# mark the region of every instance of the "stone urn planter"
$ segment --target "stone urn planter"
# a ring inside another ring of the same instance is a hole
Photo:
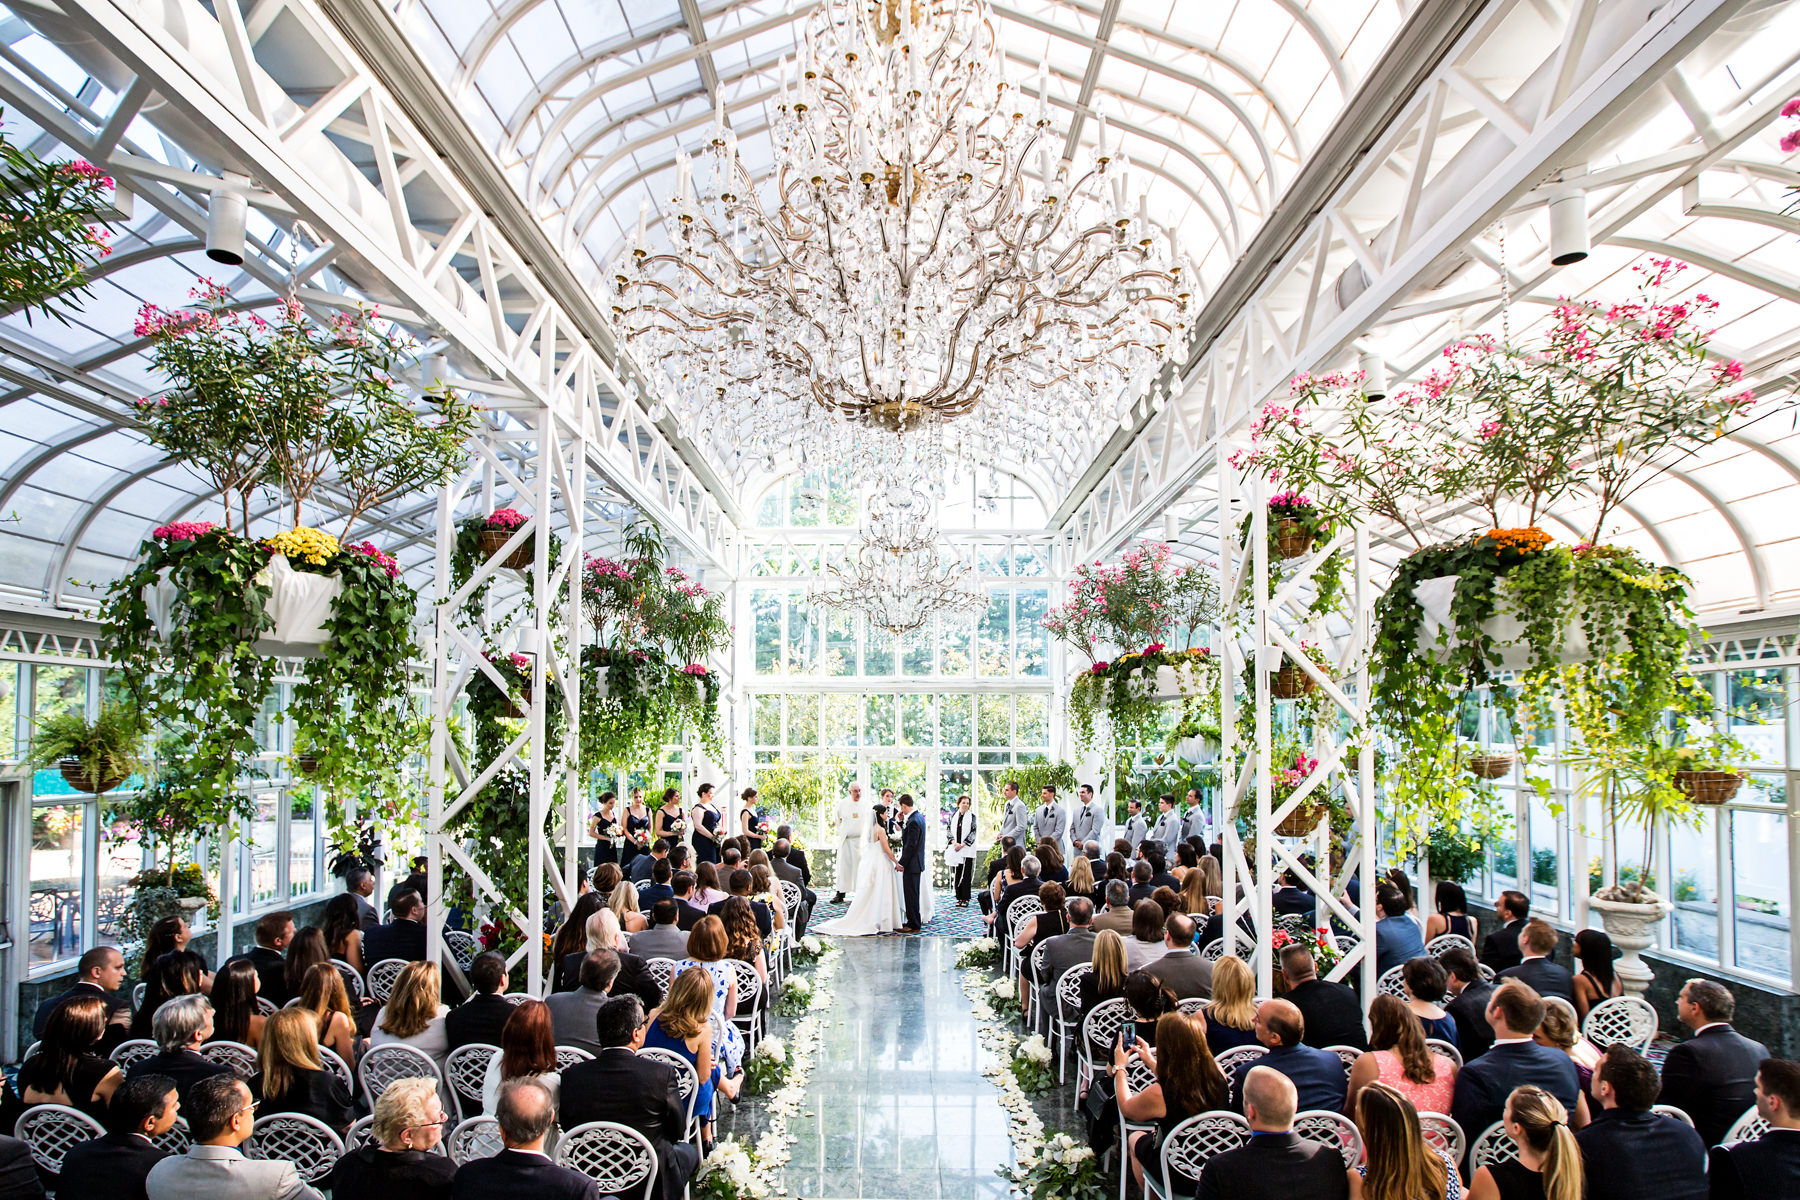
[[[1643,996],[1655,975],[1643,962],[1639,954],[1654,943],[1654,927],[1674,908],[1649,891],[1640,893],[1642,899],[1632,900],[1606,897],[1606,893],[1616,889],[1606,889],[1589,898],[1589,907],[1599,915],[1606,933],[1622,953],[1614,965],[1626,995]]]

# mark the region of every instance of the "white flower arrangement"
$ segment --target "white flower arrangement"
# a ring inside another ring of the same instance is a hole
[[[773,1036],[768,1036],[759,1041],[751,1057],[773,1060],[777,1062],[785,1062],[787,1058],[787,1046],[780,1038]]]
[[[1017,990],[1013,981],[1010,977],[1003,977],[993,981],[989,989],[994,996],[1001,999],[1014,999],[1017,995]]]
[[[813,935],[807,935],[801,938],[799,944],[809,956],[816,956],[823,953],[824,945],[820,939]]]
[[[1019,1051],[1035,1062],[1048,1064],[1052,1058],[1052,1051],[1041,1034],[1033,1034],[1020,1044]]]

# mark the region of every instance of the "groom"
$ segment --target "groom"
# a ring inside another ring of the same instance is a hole
[[[901,932],[922,932],[921,898],[920,893],[921,877],[925,867],[925,825],[923,816],[915,810],[911,794],[902,794],[899,799],[902,840],[901,853],[895,869],[902,873],[906,921]]]

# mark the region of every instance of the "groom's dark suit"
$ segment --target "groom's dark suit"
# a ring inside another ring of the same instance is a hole
[[[925,826],[923,814],[915,809],[904,821],[899,865],[902,871],[907,927],[915,930],[923,927],[920,888],[925,865]]]

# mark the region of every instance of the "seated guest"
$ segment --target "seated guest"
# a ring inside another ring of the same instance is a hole
[[[721,1064],[713,1056],[711,1042],[712,977],[702,967],[694,966],[682,971],[672,982],[661,1010],[646,1032],[644,1048],[669,1050],[686,1059],[695,1070],[699,1085],[692,1111],[702,1125],[703,1140],[711,1142],[711,1123],[715,1110],[715,1094],[721,1091],[729,1098],[736,1100],[742,1076],[725,1076]]]
[[[1519,936],[1521,959],[1519,964],[1498,972],[1498,980],[1516,979],[1529,985],[1543,997],[1557,997],[1574,1003],[1574,981],[1572,973],[1549,958],[1556,948],[1558,936],[1554,928],[1540,918],[1527,921]]]
[[[601,1048],[595,1039],[595,1018],[614,987],[620,970],[618,953],[601,948],[587,952],[581,964],[575,991],[551,994],[544,1003],[553,1030],[551,1044],[575,1047],[595,1054]]]
[[[712,904],[723,900],[730,894],[721,887],[718,866],[711,862],[700,862],[695,866],[696,889],[691,902],[704,913]]]
[[[996,898],[993,928],[997,937],[1005,938],[1011,929],[1009,921],[1010,908],[1015,900],[1028,895],[1035,897],[1042,883],[1040,875],[1041,863],[1034,855],[1021,855],[1018,859],[1018,874],[1013,876],[1010,865],[1004,879],[1005,885]]]
[[[1417,1108],[1410,1099],[1385,1084],[1377,1082],[1363,1088],[1353,1098],[1351,1113],[1363,1142],[1365,1161],[1348,1170],[1349,1195],[1354,1200],[1458,1200],[1461,1194],[1459,1170],[1446,1153],[1425,1140]]]
[[[686,955],[687,932],[680,925],[680,899],[672,897],[658,900],[651,909],[651,925],[641,932],[629,936],[630,952],[645,959],[656,958],[678,959]]]
[[[1718,1145],[1738,1117],[1755,1104],[1755,1082],[1761,1062],[1770,1057],[1765,1045],[1742,1036],[1729,1024],[1735,1012],[1735,998],[1722,984],[1694,978],[1684,985],[1677,999],[1677,1019],[1694,1033],[1690,1039],[1671,1048],[1663,1064],[1660,1102],[1680,1108],[1690,1116],[1707,1147]]]
[[[1199,948],[1194,943],[1197,926],[1192,917],[1178,911],[1166,915],[1164,930],[1164,952],[1162,956],[1149,962],[1144,969],[1179,1000],[1211,997],[1212,963],[1199,955]]]
[[[776,834],[778,843],[784,841],[789,844],[784,856],[789,863],[797,868],[801,874],[803,886],[810,888],[811,878],[811,867],[806,852],[799,845],[795,844],[791,825],[785,824],[778,826]]]
[[[749,963],[757,975],[765,993],[771,988],[771,981],[768,960],[763,940],[758,932],[753,911],[748,900],[740,896],[732,896],[725,903],[719,915],[727,937],[726,958]]]
[[[817,901],[816,894],[808,887],[805,872],[791,859],[795,852],[786,838],[778,837],[771,858],[772,873],[780,881],[793,884],[801,890],[801,900],[795,922],[795,937],[804,937],[811,912]]]
[[[628,881],[634,884],[650,881],[654,864],[659,861],[667,861],[670,850],[670,842],[659,837],[651,844],[650,853],[634,857]]]
[[[722,916],[726,900],[733,896],[740,896],[750,901],[760,935],[765,941],[770,938],[775,927],[773,916],[767,904],[751,899],[753,888],[753,877],[749,869],[732,870],[726,878],[730,895],[709,905],[707,911],[709,915]]]
[[[1434,913],[1426,920],[1425,937],[1428,943],[1445,934],[1453,934],[1467,939],[1471,945],[1478,945],[1479,922],[1467,914],[1466,894],[1460,883],[1441,879],[1434,887]]]
[[[528,1197],[532,1200],[599,1200],[598,1184],[591,1177],[551,1162],[545,1150],[546,1137],[557,1122],[557,1106],[542,1083],[532,1077],[511,1081],[503,1085],[495,1113],[505,1148],[491,1157],[470,1159],[457,1169],[451,1193],[455,1200],[491,1200]]]
[[[1479,1134],[1504,1115],[1507,1097],[1522,1085],[1532,1085],[1551,1095],[1561,1108],[1568,1111],[1577,1127],[1586,1123],[1587,1116],[1573,1060],[1566,1053],[1537,1044],[1532,1038],[1543,1019],[1544,1001],[1526,985],[1510,980],[1495,990],[1486,1015],[1494,1033],[1494,1045],[1479,1058],[1467,1060],[1458,1075],[1450,1114],[1466,1132],[1471,1146]]]
[[[185,1103],[192,1085],[202,1079],[231,1072],[230,1068],[202,1057],[199,1048],[213,1036],[214,1018],[211,1003],[204,995],[179,996],[166,1002],[157,1010],[153,1027],[159,1052],[133,1064],[127,1074],[127,1081],[149,1076],[171,1079],[177,1088],[179,1101]]]
[[[641,907],[658,899],[673,897],[668,881],[672,876],[668,861],[654,865],[651,884],[644,887],[641,897],[637,886],[622,881],[609,896],[606,905],[618,919],[622,930],[628,934],[639,932],[648,927],[648,919]]]
[[[1378,1082],[1405,1098],[1417,1111],[1448,1112],[1452,1102],[1457,1069],[1453,1059],[1429,1049],[1418,1016],[1396,997],[1384,993],[1377,995],[1370,1008],[1371,1050],[1359,1056],[1350,1073],[1345,1112],[1354,1117],[1357,1092]]]
[[[168,1154],[151,1142],[174,1127],[180,1109],[176,1083],[166,1076],[144,1075],[125,1082],[116,1090],[107,1111],[106,1136],[70,1147],[57,1178],[58,1195],[70,1197],[108,1197],[117,1200],[147,1200],[146,1181],[151,1169]]]
[[[574,1064],[563,1075],[560,1119],[565,1130],[590,1121],[610,1121],[633,1128],[644,1135],[656,1149],[660,1165],[656,1181],[661,1200],[680,1200],[699,1161],[699,1150],[685,1141],[687,1104],[679,1097],[675,1068],[635,1053],[643,1046],[647,1024],[640,1000],[634,994],[610,998],[597,1016],[597,1036],[604,1049],[592,1060]]]
[[[1160,1173],[1161,1140],[1181,1122],[1200,1113],[1223,1108],[1229,1094],[1226,1081],[1195,1023],[1181,1013],[1167,1013],[1157,1020],[1153,1047],[1139,1038],[1127,1047],[1122,1039],[1114,1044],[1109,1069],[1120,1114],[1131,1123],[1154,1126],[1151,1131],[1132,1133],[1127,1148],[1133,1178],[1142,1190],[1146,1170]],[[1134,1056],[1155,1071],[1155,1081],[1139,1093],[1129,1087],[1128,1059]]]
[[[1067,891],[1060,882],[1046,881],[1039,886],[1038,897],[1043,906],[1041,911],[1028,917],[1020,923],[1013,941],[1014,947],[1020,951],[1020,961],[1028,966],[1031,955],[1038,944],[1067,932],[1068,920],[1066,909]]]
[[[1587,1110],[1590,1116],[1596,1111],[1596,1098],[1592,1092],[1592,1078],[1601,1061],[1600,1051],[1580,1033],[1572,1004],[1558,997],[1546,997],[1544,1017],[1532,1039],[1540,1045],[1558,1050],[1568,1055],[1575,1064],[1580,1089],[1587,1102]]]
[[[575,977],[578,972],[580,960],[588,948],[588,923],[594,914],[604,907],[605,896],[591,891],[578,898],[572,908],[570,914],[557,929],[546,957],[553,966],[552,991],[570,991],[576,986]]]
[[[262,978],[252,961],[246,958],[237,958],[226,962],[215,978],[210,996],[214,1012],[214,1033],[211,1040],[236,1042],[254,1049],[258,1047],[267,1018],[259,1010],[256,1001],[262,986]]]
[[[1127,976],[1123,993],[1128,1009],[1127,1019],[1137,1022],[1137,1037],[1151,1047],[1155,1045],[1156,1028],[1161,1017],[1165,1014],[1178,1011],[1178,1004],[1174,996],[1160,985],[1157,980],[1146,971],[1135,971]],[[1103,1047],[1096,1057],[1097,1061],[1104,1061],[1107,1051]]]
[[[396,1079],[385,1088],[375,1103],[371,1128],[372,1139],[341,1156],[327,1180],[333,1200],[450,1200],[456,1167],[446,1155],[432,1152],[440,1143],[450,1119],[443,1106],[435,1082],[426,1078]]]
[[[353,897],[358,914],[360,927],[366,932],[380,924],[380,915],[368,898],[374,894],[375,882],[373,873],[367,866],[357,865],[349,868],[344,874],[346,893]]]
[[[1314,893],[1302,886],[1291,869],[1282,873],[1280,887],[1273,891],[1271,898],[1273,912],[1277,915],[1302,915],[1310,918],[1314,914],[1317,903]]]
[[[1530,902],[1523,892],[1507,890],[1501,893],[1495,905],[1502,927],[1489,933],[1482,942],[1481,962],[1497,972],[1519,965],[1523,956],[1519,940],[1529,916]]]
[[[284,971],[284,983],[289,999],[298,996],[307,972],[313,964],[330,964],[331,958],[323,931],[315,926],[309,925],[299,929],[287,947]]]
[[[1707,1151],[1694,1129],[1676,1118],[1652,1112],[1661,1085],[1653,1063],[1628,1047],[1616,1044],[1609,1048],[1594,1077],[1594,1094],[1600,1105],[1591,1122],[1576,1134],[1588,1181],[1587,1200],[1637,1200],[1653,1194],[1663,1200],[1705,1200],[1708,1194]]]
[[[1134,911],[1129,898],[1129,885],[1122,879],[1108,880],[1103,889],[1104,909],[1094,917],[1094,926],[1096,933],[1109,930],[1123,937],[1131,936],[1134,916]]]
[[[1342,1061],[1335,1053],[1304,1045],[1304,1020],[1298,1008],[1285,999],[1265,1000],[1257,1009],[1255,1027],[1257,1039],[1268,1050],[1256,1063],[1289,1077],[1296,1087],[1300,1111],[1319,1109],[1340,1112],[1345,1108],[1346,1079]],[[1242,1112],[1244,1076],[1240,1075],[1232,1100],[1232,1108]]]
[[[586,949],[580,955],[565,958],[559,968],[566,986],[560,990],[573,990],[579,986],[581,964],[587,952],[599,949],[609,949],[617,956],[619,968],[611,990],[617,994],[631,992],[638,995],[648,1009],[653,1009],[662,1003],[662,989],[646,968],[644,957],[628,951],[629,941],[620,928],[617,917],[610,909],[601,908],[588,919]]]
[[[1125,942],[1129,970],[1136,971],[1161,957],[1166,952],[1165,934],[1166,913],[1154,899],[1145,898],[1134,905],[1131,936]]]
[[[439,1002],[440,988],[439,970],[436,964],[416,961],[408,964],[399,975],[387,1002],[378,1012],[370,1039],[370,1047],[396,1043],[410,1045],[426,1053],[441,1069],[449,1050],[445,1022],[449,1008]]]
[[[489,951],[475,956],[468,975],[475,992],[468,1000],[452,1009],[445,1017],[446,1042],[450,1050],[473,1044],[499,1045],[500,1033],[515,1009],[504,997],[509,980],[504,955]]]
[[[363,954],[364,928],[358,902],[360,898],[350,893],[341,893],[327,903],[321,918],[321,931],[331,957],[348,965],[360,976],[366,974],[367,963]]]
[[[1216,1056],[1231,1048],[1257,1043],[1254,979],[1245,963],[1234,955],[1223,955],[1213,964],[1212,999],[1202,1010],[1205,1035],[1209,1048]]]
[[[1709,1152],[1709,1176],[1711,1200],[1791,1200],[1800,1193],[1800,1121],[1800,1063],[1770,1058],[1760,1064],[1755,1091],[1757,1113],[1771,1127],[1763,1136],[1751,1141],[1716,1147]]]
[[[502,1086],[506,1081],[528,1077],[535,1078],[546,1087],[554,1104],[560,1096],[560,1079],[556,1049],[558,1044],[578,1046],[582,1050],[597,1046],[590,1034],[583,1043],[561,1041],[553,1031],[553,1016],[548,1001],[526,1000],[517,1005],[501,1034],[500,1053],[491,1057],[482,1086],[483,1111],[495,1112]],[[578,992],[554,996],[550,999],[565,999],[582,994]],[[593,1030],[593,1015],[589,1013],[586,1029]]]
[[[1496,985],[1483,977],[1476,959],[1466,948],[1457,947],[1445,952],[1438,960],[1448,972],[1446,983],[1449,1001],[1442,1006],[1457,1026],[1457,1047],[1466,1061],[1484,1054],[1492,1046],[1493,1032],[1486,1019],[1486,1010]]]
[[[275,1113],[296,1113],[318,1119],[341,1136],[356,1118],[352,1098],[346,1085],[336,1074],[323,1068],[318,1052],[318,1025],[313,1013],[298,1007],[282,1009],[270,1018],[259,1052],[259,1072],[250,1082],[252,1096],[260,1103],[260,1116]]]
[[[348,1065],[355,1061],[356,1023],[343,978],[335,963],[328,961],[310,966],[301,982],[299,992],[292,1006],[312,1013],[320,1029],[319,1046],[329,1049]]]
[[[15,1078],[19,1097],[25,1105],[52,1103],[73,1107],[103,1122],[108,1102],[124,1077],[115,1064],[97,1053],[107,1027],[106,1002],[98,994],[76,994],[52,1010],[36,1053],[26,1059]]]
[[[1335,1145],[1328,1147],[1293,1133],[1293,1120],[1300,1108],[1294,1083],[1283,1073],[1259,1064],[1244,1073],[1241,1089],[1242,1109],[1254,1136],[1243,1146],[1208,1158],[1199,1178],[1196,1200],[1238,1200],[1242,1198],[1303,1197],[1307,1200],[1344,1200],[1349,1194],[1343,1159]]]
[[[320,1193],[300,1180],[293,1164],[283,1160],[257,1160],[246,1158],[238,1148],[251,1137],[257,1106],[246,1084],[229,1075],[203,1079],[193,1086],[185,1115],[193,1141],[186,1154],[164,1158],[151,1169],[147,1182],[148,1200],[322,1200]]]
[[[1440,1006],[1447,992],[1448,972],[1435,958],[1428,955],[1408,960],[1402,965],[1402,984],[1407,996],[1406,1006],[1418,1017],[1427,1038],[1435,1038],[1457,1047],[1459,1034],[1455,1020]]]
[[[706,908],[700,904],[697,876],[693,873],[684,871],[676,873],[671,882],[674,901],[677,907],[675,926],[683,933],[690,932],[694,925],[706,916]]]
[[[1092,961],[1096,934],[1092,927],[1094,904],[1087,895],[1071,896],[1066,905],[1070,928],[1064,934],[1050,939],[1045,945],[1043,978],[1037,987],[1037,1003],[1055,1004],[1054,991],[1056,984],[1069,969]],[[1077,1007],[1068,1007],[1062,1015],[1071,1020],[1077,1016]]]
[[[1473,1171],[1468,1190],[1469,1200],[1583,1200],[1585,1185],[1581,1154],[1570,1126],[1570,1113],[1560,1101],[1540,1087],[1526,1083],[1513,1091],[1502,1106],[1503,1128],[1518,1148],[1516,1159],[1496,1161]]]
[[[1081,978],[1079,985],[1079,1008],[1077,1027],[1096,1006],[1103,1001],[1123,996],[1125,980],[1128,974],[1123,939],[1115,932],[1109,930],[1096,933],[1090,962],[1092,969]],[[1106,1052],[1106,1047],[1098,1047],[1101,1053]]]
[[[1582,929],[1574,935],[1574,957],[1581,965],[1581,972],[1574,977],[1574,1000],[1578,1021],[1585,1022],[1588,1011],[1605,1000],[1623,995],[1623,984],[1614,967],[1615,951],[1611,939],[1600,929]]]
[[[368,930],[364,933],[363,956],[371,967],[383,960],[424,961],[427,949],[427,938],[424,924],[425,906],[418,893],[410,890],[402,890],[390,898],[391,921]]]
[[[1148,860],[1140,858],[1131,867],[1131,884],[1129,895],[1134,910],[1139,903],[1150,898],[1157,886],[1154,882],[1155,870]]]
[[[7,1135],[0,1135],[0,1200],[46,1200],[46,1193],[30,1149],[25,1142]]]
[[[254,934],[256,943],[250,950],[227,961],[226,968],[239,961],[250,963],[259,979],[259,993],[279,1009],[293,996],[286,981],[286,952],[295,937],[294,914],[285,910],[266,914],[257,921]],[[215,1009],[223,1015],[223,1010],[215,998]]]
[[[1283,948],[1280,957],[1281,972],[1288,986],[1283,997],[1300,1010],[1305,1028],[1305,1044],[1321,1049],[1341,1045],[1362,1049],[1366,1045],[1361,1004],[1354,991],[1344,984],[1319,979],[1311,950],[1304,944],[1291,944]]]
[[[132,1039],[148,1039],[153,1037],[153,1017],[162,1005],[173,997],[184,995],[202,995],[210,993],[214,979],[213,973],[206,969],[206,961],[198,952],[184,948],[166,953],[150,968],[143,1001],[131,1019],[129,1032]]]
[[[1402,890],[1384,881],[1375,889],[1378,918],[1376,925],[1377,973],[1384,973],[1412,958],[1424,956],[1426,952],[1420,927],[1410,914],[1410,903]]]
[[[67,1000],[84,996],[99,997],[105,1003],[107,1031],[103,1035],[103,1051],[107,1052],[127,1037],[131,1019],[131,999],[129,991],[123,988],[126,972],[122,954],[114,947],[97,947],[84,953],[78,961],[76,982],[69,988],[39,1003],[34,1014],[32,1032],[33,1038],[42,1039],[51,1014]]]
[[[143,944],[140,962],[140,981],[148,985],[151,980],[156,960],[166,953],[187,948],[191,940],[192,932],[188,922],[178,915],[170,915],[159,919],[152,927]]]

